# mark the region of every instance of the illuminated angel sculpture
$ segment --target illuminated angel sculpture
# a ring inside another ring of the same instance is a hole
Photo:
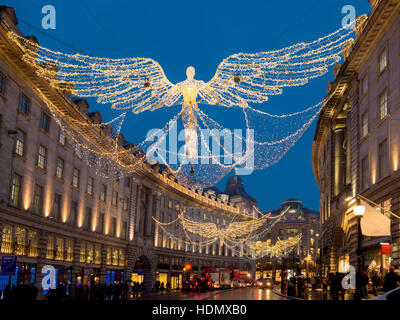
[[[9,32],[9,36],[24,50],[24,60],[33,66],[41,77],[47,78],[54,87],[71,90],[74,95],[81,97],[96,97],[99,103],[110,104],[114,109],[125,110],[130,109],[134,114],[178,105],[182,106],[181,114],[185,130],[186,150],[188,158],[196,156],[197,149],[195,140],[199,114],[199,103],[229,108],[236,107],[246,110],[250,108],[249,103],[262,103],[267,101],[269,96],[281,94],[284,87],[305,85],[310,79],[324,75],[330,67],[339,61],[343,43],[348,40],[353,30],[342,28],[333,33],[309,43],[302,42],[280,50],[254,53],[240,53],[229,56],[220,63],[215,74],[210,81],[206,82],[195,79],[195,68],[191,66],[186,69],[187,79],[175,85],[169,81],[159,63],[149,58],[129,58],[117,59],[93,57],[87,55],[62,53],[45,48],[13,32]]]

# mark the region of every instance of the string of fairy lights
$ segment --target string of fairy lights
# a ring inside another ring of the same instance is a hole
[[[258,259],[263,256],[267,255],[276,257],[285,255],[293,247],[298,243],[298,237],[287,239],[289,240],[278,240],[272,247],[269,243],[260,241],[265,233],[268,233],[282,218],[287,213],[290,208],[288,207],[277,215],[272,216],[272,213],[263,214],[258,218],[239,219],[237,214],[231,217],[229,222],[225,221],[221,224],[222,217],[216,214],[211,213],[208,219],[202,218],[202,213],[198,216],[195,210],[191,212],[187,208],[180,213],[174,220],[167,222],[161,221],[154,217],[153,218],[159,233],[156,237],[162,237],[164,234],[177,244],[191,246],[200,250],[214,244],[218,244],[218,250],[225,247],[231,250],[232,254],[242,257],[253,259]],[[177,232],[181,226],[182,232]],[[272,221],[272,223],[266,222]]]
[[[195,79],[195,68],[187,67],[187,80],[174,84],[169,81],[159,63],[150,58],[128,58],[116,59],[90,56],[78,53],[72,54],[49,49],[10,30],[7,35],[23,52],[22,59],[32,67],[39,76],[49,81],[50,85],[58,89],[71,91],[73,95],[80,97],[95,97],[99,103],[110,104],[112,108],[124,112],[107,124],[97,124],[69,117],[48,100],[46,104],[76,145],[89,155],[96,154],[97,164],[104,176],[109,172],[125,174],[137,169],[142,163],[151,160],[145,153],[149,150],[156,154],[155,161],[163,164],[186,187],[200,186],[205,187],[213,185],[235,167],[247,167],[249,162],[252,169],[263,169],[274,164],[293,146],[319,114],[322,103],[288,114],[274,114],[255,109],[248,104],[266,102],[271,95],[282,94],[283,88],[303,85],[327,73],[329,67],[340,61],[343,48],[351,40],[352,28],[341,28],[334,32],[311,42],[302,42],[279,50],[254,53],[240,53],[231,55],[221,62],[211,80],[207,82]],[[111,151],[103,150],[97,153],[94,146],[74,131],[72,124],[79,127],[105,128],[109,124],[119,136],[127,110],[136,113],[178,106],[182,109],[172,118],[174,123],[181,117],[184,132],[183,147],[177,150],[165,146],[171,128],[164,127],[155,134],[149,136],[138,145],[122,148],[116,134],[113,138]],[[215,131],[223,132],[227,127],[219,123],[199,108],[200,103],[242,110],[247,136],[243,136],[232,130],[233,143],[240,143],[239,151],[233,150],[220,142],[221,138]],[[170,161],[171,157],[178,157],[179,161],[175,164]],[[210,134],[205,135],[201,127],[207,129]],[[155,136],[159,139],[154,143]]]
[[[49,49],[11,30],[7,33],[9,39],[19,47],[24,61],[54,88],[71,92],[74,96],[87,98],[92,97],[99,103],[110,105],[119,114],[109,122],[93,121],[85,116],[79,117],[69,114],[53,102],[38,88],[40,97],[61,129],[68,137],[77,155],[104,177],[120,178],[149,163],[161,163],[184,186],[192,188],[204,188],[215,184],[234,168],[264,169],[278,162],[298,140],[319,114],[324,102],[291,113],[277,114],[256,109],[248,104],[267,102],[270,96],[282,94],[284,88],[304,85],[328,72],[329,68],[340,61],[343,50],[349,50],[353,29],[346,27],[311,42],[303,42],[278,50],[254,53],[237,53],[226,58],[218,65],[215,75],[207,82],[195,79],[195,68],[191,66],[186,69],[187,80],[174,84],[169,81],[159,63],[149,58],[126,58],[116,59],[90,56],[78,53],[72,54]],[[206,221],[183,212],[173,221],[167,223],[153,218],[160,232],[182,245],[205,247],[215,244],[231,249],[234,254],[242,257],[281,256],[286,254],[300,241],[301,235],[284,241],[279,239],[273,245],[260,240],[286,213],[288,208],[278,215],[263,214],[258,218],[244,219],[238,215],[233,217],[229,223],[221,224],[216,221]],[[136,145],[122,141],[123,125],[129,111],[135,114],[180,106],[180,110],[160,129],[150,134],[140,143]],[[243,121],[242,130],[228,130],[228,126],[216,120],[212,113],[222,114],[222,111],[232,112],[232,118],[237,112]],[[170,139],[174,127],[183,129],[182,147],[171,148]],[[215,106],[207,114],[201,109],[200,105]],[[182,226],[182,235],[176,233],[176,225]],[[170,159],[179,158],[176,163]]]

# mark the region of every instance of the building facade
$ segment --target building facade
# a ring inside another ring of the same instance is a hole
[[[320,189],[320,203],[321,223],[320,240],[322,273],[337,272],[346,272],[350,265],[357,266],[358,256],[356,250],[358,243],[357,220],[353,212],[354,201],[347,201],[359,194],[395,213],[400,212],[400,178],[399,174],[400,122],[400,92],[399,88],[400,78],[400,0],[388,0],[386,1],[371,1],[371,14],[362,16],[355,29],[355,40],[346,44],[343,49],[344,62],[334,68],[335,80],[327,85],[328,97],[319,118],[313,145],[312,158],[314,174]],[[400,263],[399,250],[399,220],[391,216],[391,237],[363,237],[362,244],[363,270],[378,271],[383,276],[389,263],[398,268]],[[391,243],[391,253],[382,251],[381,243]]]
[[[318,242],[319,236],[319,212],[314,211],[304,207],[301,201],[294,199],[288,199],[282,203],[281,209],[271,211],[273,216],[277,216],[289,207],[287,213],[277,222],[269,221],[265,228],[269,231],[265,235],[263,240],[273,246],[278,240],[286,240],[294,237],[300,234],[302,235],[300,241],[286,257],[272,257],[267,256],[262,258],[257,261],[256,270],[256,279],[271,277],[276,281],[281,281],[281,271],[286,272],[286,276],[301,273],[306,276],[311,276],[316,274],[316,263],[319,257],[319,246]]]
[[[205,247],[200,245],[183,243],[184,231],[178,225],[174,231],[175,238],[168,236],[154,220],[171,223],[183,211],[189,209],[205,221],[220,222],[224,224],[234,215],[248,220],[251,214],[243,215],[239,205],[235,204],[240,198],[231,187],[228,194],[213,190],[192,190],[178,183],[172,174],[158,165],[151,166],[145,162],[141,163],[131,175],[115,178],[102,175],[84,160],[78,143],[73,141],[68,134],[53,117],[44,100],[49,101],[70,121],[70,126],[92,145],[105,152],[112,150],[113,132],[109,126],[78,126],[73,123],[101,123],[101,115],[97,112],[90,112],[90,107],[86,99],[73,99],[69,91],[57,90],[50,86],[49,82],[37,76],[34,69],[24,61],[20,48],[7,37],[8,29],[20,33],[17,27],[18,21],[12,8],[1,6],[0,11],[0,184],[0,255],[17,255],[18,267],[17,275],[11,280],[15,283],[30,282],[40,283],[43,276],[41,270],[44,265],[53,265],[57,271],[57,281],[69,282],[72,289],[81,284],[86,284],[90,276],[92,282],[109,283],[125,280],[143,282],[148,291],[157,279],[165,283],[170,282],[172,288],[179,288],[183,277],[183,269],[186,263],[191,262],[193,273],[197,273],[206,267],[228,267],[249,272],[255,272],[255,264],[237,257],[231,249],[214,244]],[[119,149],[128,149],[129,145],[121,135]],[[136,158],[131,154],[120,160],[127,165]],[[8,278],[0,280],[1,287]],[[235,175],[234,181],[242,181]]]

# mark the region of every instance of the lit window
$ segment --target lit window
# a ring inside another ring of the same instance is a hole
[[[43,197],[43,187],[39,185],[35,185],[34,197],[33,206],[33,213],[37,214],[41,214],[42,213]]]
[[[387,104],[387,93],[386,91],[380,95],[379,98],[379,108],[378,112],[379,112],[378,116],[378,120],[381,120],[385,118],[388,113]]]
[[[379,172],[378,174],[379,178],[382,178],[386,176],[388,172],[388,148],[387,139],[386,139],[381,143],[379,145],[378,152]]]
[[[58,140],[59,144],[63,145],[64,147],[66,143],[66,136],[65,132],[61,129],[60,131]]]
[[[57,159],[57,160],[56,177],[60,179],[63,179],[64,165],[64,160],[60,158]]]
[[[20,105],[19,110],[26,115],[30,114],[29,113],[29,103],[30,103],[28,98],[23,94],[21,94],[20,103]]]
[[[172,209],[173,204],[171,200],[169,200],[168,203],[168,208],[171,209]]]
[[[72,186],[76,188],[79,188],[79,182],[80,170],[76,168],[74,168],[73,173],[72,182]]]
[[[13,230],[12,226],[3,225],[1,240],[2,238],[1,245],[1,253],[10,254],[12,253],[12,237]]]
[[[38,156],[38,160],[37,164],[39,168],[44,169],[42,170],[46,169],[46,162],[47,150],[44,146],[40,145],[39,148]]]
[[[365,112],[362,116],[361,133],[362,138],[363,138],[367,135],[369,131],[368,120],[368,112]]]
[[[19,206],[21,190],[21,183],[22,177],[19,175],[15,173],[14,172],[12,179],[11,195],[10,202],[11,205],[17,207]]]
[[[20,156],[23,157],[24,155],[25,135],[25,134],[22,130],[18,129],[17,132],[15,149],[15,153]]]
[[[386,49],[380,54],[379,59],[379,72],[381,73],[386,69],[387,65],[387,53]]]
[[[87,194],[89,195],[93,195],[93,189],[94,179],[92,177],[88,177],[87,190]]]
[[[45,132],[49,132],[50,121],[50,117],[45,113],[42,114],[41,125],[41,129],[45,131]]]

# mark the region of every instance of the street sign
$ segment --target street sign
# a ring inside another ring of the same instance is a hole
[[[90,275],[91,273],[91,264],[89,263],[85,263],[84,266],[84,275]]]
[[[16,271],[17,261],[17,256],[2,256],[1,263],[0,275],[3,276],[11,276],[15,275]]]

